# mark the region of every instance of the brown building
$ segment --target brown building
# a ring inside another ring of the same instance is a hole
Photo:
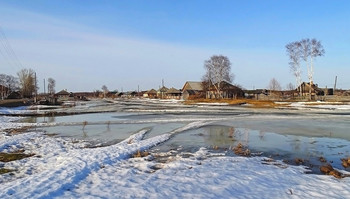
[[[202,82],[188,81],[184,84],[184,85],[182,89],[182,97],[185,101],[186,100],[193,98],[199,97],[203,94],[204,90],[203,92]]]
[[[166,98],[169,99],[181,99],[182,93],[181,91],[174,88],[170,88],[166,93]]]
[[[226,81],[223,81],[219,84],[220,86],[219,92],[215,85],[211,85],[206,93],[206,98],[213,99],[223,98],[226,99],[234,99],[246,97],[244,91],[240,88]]]

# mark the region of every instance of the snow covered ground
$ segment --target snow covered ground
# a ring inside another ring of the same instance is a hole
[[[216,117],[187,120],[183,126],[169,132],[160,133],[154,136],[146,136],[152,129],[146,128],[140,129],[123,141],[106,147],[87,148],[88,142],[72,138],[54,137],[46,135],[38,130],[15,135],[9,135],[3,132],[5,129],[39,124],[15,123],[17,117],[0,116],[0,152],[12,152],[24,149],[26,154],[35,154],[31,157],[5,163],[0,162],[0,168],[15,170],[9,173],[0,175],[0,198],[347,198],[350,194],[350,178],[337,179],[332,176],[307,174],[308,169],[303,166],[293,166],[265,157],[236,157],[226,156],[225,152],[219,153],[213,153],[205,148],[200,148],[197,152],[184,155],[180,153],[176,155],[155,153],[145,157],[131,158],[136,152],[147,150],[171,139],[174,135],[211,124]],[[172,106],[187,110],[186,106],[179,105],[175,102],[165,102]],[[166,156],[166,161],[158,161],[157,156]],[[138,108],[139,103],[131,105]]]
[[[146,150],[169,139],[174,134],[193,128],[197,128],[208,123],[202,122],[194,122],[171,132],[147,139],[142,139],[149,129],[141,130],[122,142],[107,147],[95,148],[85,148],[84,142],[74,142],[70,140],[45,136],[38,132],[30,132],[11,136],[1,135],[0,146],[1,151],[9,152],[24,148],[26,153],[35,153],[33,157],[7,163],[3,163],[2,167],[17,170],[11,174],[0,175],[0,198],[288,198],[344,198],[350,194],[350,178],[338,179],[330,176],[305,174],[307,170],[301,166],[290,166],[278,161],[263,161],[269,158],[259,157],[252,158],[238,157],[231,157],[210,153],[204,148],[186,158],[180,156],[170,157],[166,163],[159,163],[150,156],[139,158],[129,158],[139,150]]]
[[[336,110],[350,110],[350,104],[346,104],[338,102],[323,102],[319,101],[317,102],[299,102],[291,103],[289,106],[289,107],[301,109],[311,109]]]

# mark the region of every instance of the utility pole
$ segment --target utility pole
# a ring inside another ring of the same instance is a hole
[[[337,75],[335,78],[335,81],[333,93],[335,96],[336,89],[337,79]]]
[[[36,71],[35,74],[35,96],[34,101],[36,104],[37,100],[37,82]]]
[[[46,90],[45,78],[44,81],[44,94],[46,94],[45,88]]]

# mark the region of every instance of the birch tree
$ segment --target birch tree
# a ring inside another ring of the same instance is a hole
[[[300,43],[302,47],[302,57],[305,62],[307,68],[308,74],[308,78],[311,85],[313,81],[314,69],[314,61],[316,57],[324,55],[325,51],[320,41],[316,40],[315,38],[310,40],[310,39],[306,38],[308,39],[302,39],[300,42]]]
[[[316,40],[317,39],[313,39],[311,40],[310,49],[310,68],[309,77],[310,83],[313,82],[314,66],[314,59],[316,59],[316,57],[323,56],[325,53],[325,51],[320,41]]]
[[[106,95],[109,91],[106,85],[104,85],[103,84],[102,89],[104,96],[105,99]]]
[[[205,61],[204,66],[206,73],[202,78],[204,82],[208,82],[208,84],[209,88],[212,84],[214,87],[220,98],[223,97],[220,95],[222,88],[221,82],[225,81],[229,82],[231,83],[233,79],[233,74],[230,73],[231,69],[231,63],[227,56],[220,55],[213,55],[210,59]]]
[[[290,66],[290,68],[293,74],[296,78],[296,86],[297,84],[300,88],[300,95],[302,94],[301,87],[302,80],[301,76],[302,70],[301,72],[300,62],[302,55],[302,47],[300,42],[292,42],[288,44],[287,43],[286,48],[287,54],[290,60],[289,64]]]
[[[48,78],[48,93],[50,94],[54,94],[55,92],[56,81],[52,78]]]

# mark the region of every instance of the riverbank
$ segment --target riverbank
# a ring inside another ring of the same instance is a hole
[[[6,99],[4,100],[0,100],[0,107],[12,107],[27,106],[32,105],[32,101],[28,99]]]

